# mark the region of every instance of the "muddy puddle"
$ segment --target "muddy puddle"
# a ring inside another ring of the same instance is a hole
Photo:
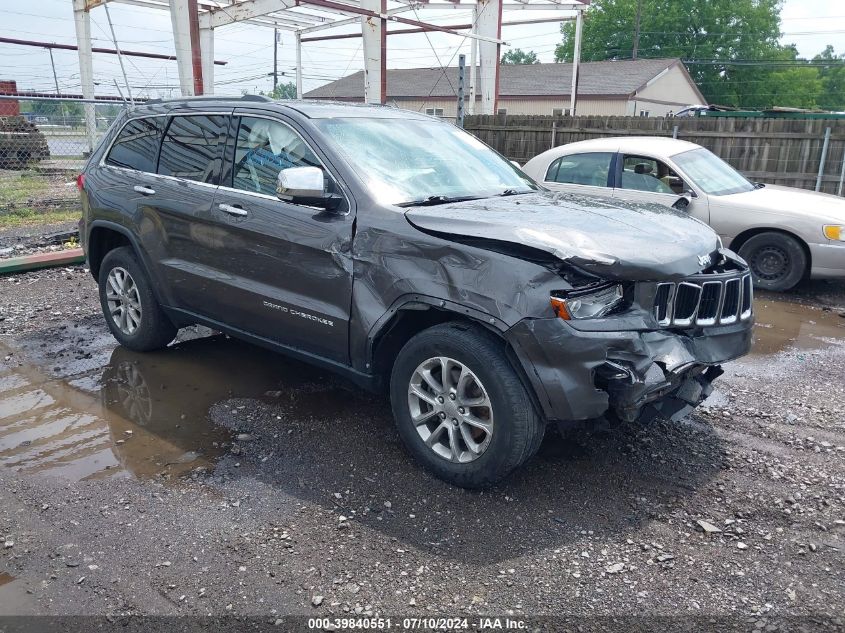
[[[332,419],[349,404],[349,393],[329,374],[262,349],[208,331],[157,353],[137,354],[118,346],[97,320],[63,326],[58,330],[15,340],[14,349],[0,345],[0,465],[27,474],[42,474],[75,480],[120,477],[179,476],[198,468],[209,468],[228,448],[233,429],[223,429],[208,420],[211,408],[230,399],[259,398],[272,401],[283,412],[300,420]],[[845,341],[845,319],[836,311],[827,311],[762,295],[756,302],[755,344],[752,354],[759,358],[789,349],[818,349]]]
[[[32,350],[16,350],[0,347],[0,359],[11,354],[10,360],[0,364],[0,465],[28,474],[42,474],[75,480],[132,476],[145,478],[161,475],[179,475],[200,467],[208,467],[225,451],[232,434],[208,421],[208,410],[215,404],[230,398],[268,398],[318,412],[338,405],[316,393],[309,395],[322,374],[267,351],[219,335],[178,344],[161,352],[140,355],[120,347],[105,351],[107,362],[99,362],[103,355],[89,352],[57,362],[55,358],[64,356],[61,340],[36,345]]]
[[[815,307],[774,298],[767,295],[758,297],[755,301],[755,318],[753,356],[765,356],[792,349],[799,350],[807,350],[822,349],[836,344],[840,345],[845,344],[845,319],[840,314],[842,310],[825,310]]]

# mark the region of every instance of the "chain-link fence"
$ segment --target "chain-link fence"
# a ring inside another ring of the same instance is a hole
[[[79,245],[75,231],[80,213],[76,177],[82,170],[92,143],[96,143],[121,111],[122,103],[93,104],[95,126],[90,136],[86,124],[86,104],[74,99],[37,99],[18,98],[0,100],[0,258],[16,257],[43,250],[58,250]]]

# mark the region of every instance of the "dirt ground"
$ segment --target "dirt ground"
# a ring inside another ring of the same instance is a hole
[[[758,296],[755,352],[729,365],[708,405],[680,424],[629,425],[609,432],[548,432],[539,456],[499,487],[479,493],[456,489],[434,479],[412,462],[398,440],[386,399],[361,392],[332,375],[199,328],[182,332],[179,343],[160,353],[141,355],[116,347],[99,314],[95,283],[84,269],[76,266],[0,279],[0,615],[90,615],[118,622],[141,615],[221,616],[235,622],[307,628],[283,616],[467,618],[469,628],[482,629],[487,615],[550,630],[626,629],[655,622],[655,630],[714,630],[720,625],[747,631],[843,630],[845,620],[845,284],[813,283],[788,297]]]

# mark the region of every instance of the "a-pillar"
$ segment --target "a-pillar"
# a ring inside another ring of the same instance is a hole
[[[482,114],[495,114],[498,100],[499,82],[500,44],[494,41],[478,40],[480,64],[479,73],[479,91],[481,99],[480,108]],[[501,39],[502,5],[501,0],[479,0],[476,7],[478,14],[476,25],[476,31],[478,35],[497,40]]]
[[[92,47],[90,25],[90,17],[85,0],[73,0],[74,17],[77,41],[81,84],[83,98],[93,100],[95,96],[94,91]],[[93,151],[96,141],[96,120],[94,103],[84,103],[84,110],[86,134],[89,152]]]
[[[386,20],[378,17],[362,17],[361,21],[363,40],[364,64],[364,90],[365,102],[379,104],[386,102]],[[386,0],[361,0],[361,8],[386,16]]]

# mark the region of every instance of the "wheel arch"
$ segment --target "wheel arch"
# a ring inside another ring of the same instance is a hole
[[[485,329],[499,340],[512,367],[523,384],[533,403],[538,414],[542,416],[544,411],[533,384],[529,379],[515,349],[504,333],[510,328],[505,322],[477,310],[453,302],[417,295],[400,298],[372,328],[367,343],[367,370],[376,376],[382,389],[387,387],[394,362],[400,350],[414,335],[435,325],[449,322],[462,323],[468,327],[477,327]]]
[[[150,264],[146,253],[141,247],[136,237],[124,226],[113,222],[98,220],[91,224],[86,239],[86,254],[90,271],[95,280],[99,279],[100,267],[105,256],[114,249],[126,246],[132,249],[145,273],[152,283],[153,292],[158,302],[163,306],[168,305],[162,293],[163,287]]]

